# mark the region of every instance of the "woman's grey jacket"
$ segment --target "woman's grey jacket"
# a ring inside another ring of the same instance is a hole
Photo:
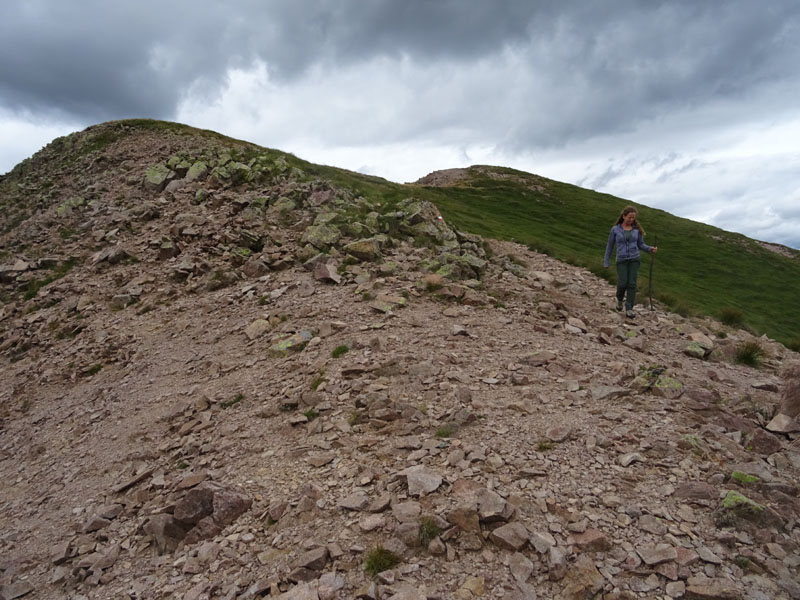
[[[652,247],[644,243],[642,233],[635,227],[630,231],[631,235],[629,240],[625,240],[625,232],[620,224],[616,224],[611,228],[605,253],[604,260],[604,266],[609,268],[612,248],[616,245],[616,262],[639,259],[640,257],[640,249],[648,252],[652,252]]]

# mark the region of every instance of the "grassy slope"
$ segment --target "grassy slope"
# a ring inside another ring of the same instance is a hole
[[[583,266],[613,282],[615,278],[614,269],[603,269],[602,260],[609,230],[625,204],[637,206],[639,220],[647,231],[646,241],[652,245],[657,238],[659,250],[653,270],[653,295],[681,313],[693,312],[717,316],[725,309],[740,310],[747,325],[780,341],[796,345],[800,339],[800,312],[794,308],[800,293],[800,251],[791,259],[767,250],[749,238],[608,195],[545,179],[544,192],[533,190],[513,179],[497,180],[476,174],[466,184],[447,188],[428,189],[445,217],[459,228],[495,238],[512,239],[566,261]],[[645,301],[652,255],[645,255],[640,273],[640,301]]]
[[[608,231],[621,210],[629,201],[510,169],[495,167],[470,168],[468,178],[451,187],[403,185],[329,166],[316,165],[280,151],[266,149],[212,132],[174,123],[139,119],[98,125],[87,129],[67,145],[63,137],[16,167],[0,184],[0,208],[4,208],[3,230],[9,230],[36,211],[32,190],[17,190],[17,183],[38,171],[40,183],[45,172],[70,164],[78,157],[101,150],[119,136],[135,130],[158,131],[188,135],[255,153],[279,153],[310,177],[329,180],[332,184],[356,190],[361,195],[392,203],[412,195],[435,203],[449,222],[462,230],[500,239],[512,239],[560,259],[586,268],[614,282],[614,270],[601,267]],[[749,238],[681,218],[656,209],[634,204],[648,233],[646,239],[652,245],[657,236],[660,251],[656,259],[653,281],[654,295],[680,313],[694,312],[716,316],[726,308],[740,310],[747,325],[793,347],[800,345],[800,312],[794,307],[800,294],[800,251],[792,259],[768,251]],[[640,301],[646,300],[651,255],[645,255],[640,273]],[[48,190],[41,187],[37,190],[40,201]]]
[[[503,174],[508,178],[491,178],[479,169],[472,168],[467,179],[449,187],[392,184],[381,179],[306,163],[304,169],[338,184],[355,188],[363,195],[383,197],[387,202],[414,195],[434,202],[447,220],[461,230],[499,239],[511,239],[570,263],[582,266],[614,283],[617,277],[613,268],[604,269],[602,263],[609,230],[625,205],[637,206],[638,218],[647,231],[646,241],[652,245],[657,241],[660,251],[653,266],[653,296],[681,314],[704,314],[718,317],[728,309],[740,312],[745,325],[795,348],[800,345],[800,312],[794,308],[800,293],[800,251],[789,258],[770,251],[745,236],[674,216],[664,211],[633,203],[627,200],[505,168],[491,168],[492,172]],[[647,301],[651,255],[644,255],[639,284],[639,302]]]

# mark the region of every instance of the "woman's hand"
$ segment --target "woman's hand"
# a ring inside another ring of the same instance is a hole
[[[656,253],[658,249],[658,247],[657,246],[653,246],[651,249],[652,254],[653,253]]]

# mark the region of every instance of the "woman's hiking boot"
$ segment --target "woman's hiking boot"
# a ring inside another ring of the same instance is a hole
[[[633,310],[632,309],[628,309],[626,312],[626,317],[630,318],[634,318],[635,316],[635,314]]]

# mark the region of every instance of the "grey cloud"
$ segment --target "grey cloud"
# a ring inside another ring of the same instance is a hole
[[[797,4],[791,0],[776,0],[766,9],[749,2],[635,2],[631,0],[604,3],[507,1],[464,3],[459,0],[370,0],[305,0],[243,0],[227,3],[156,2],[110,3],[99,0],[82,0],[79,12],[72,3],[32,0],[7,6],[0,30],[0,50],[5,58],[0,68],[0,105],[13,109],[51,109],[93,120],[124,116],[170,117],[188,89],[204,91],[210,100],[225,83],[227,69],[263,61],[277,81],[287,84],[315,65],[331,68],[368,61],[376,57],[405,58],[413,65],[427,66],[440,62],[444,71],[479,60],[501,61],[511,53],[530,83],[515,95],[513,80],[483,94],[486,110],[494,104],[517,111],[502,142],[509,148],[558,145],[572,139],[627,130],[674,107],[697,104],[710,97],[741,94],[755,83],[766,86],[792,72],[798,59]],[[474,115],[475,109],[452,106],[451,120]],[[468,108],[471,95],[460,100]]]

